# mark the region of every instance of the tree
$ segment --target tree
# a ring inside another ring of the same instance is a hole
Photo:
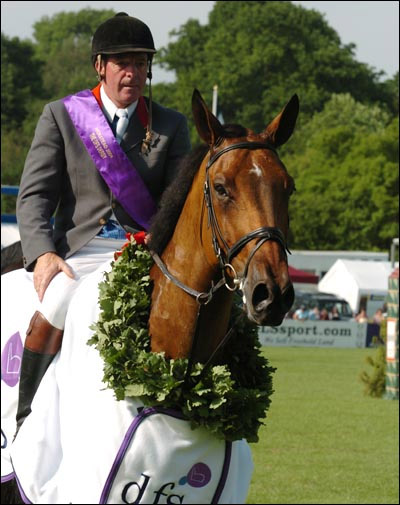
[[[34,37],[37,41],[35,48],[37,57],[43,62],[43,78],[44,88],[49,99],[56,99],[81,89],[94,87],[96,83],[96,75],[91,62],[91,40],[94,32],[100,24],[114,15],[115,10],[94,10],[87,8],[77,12],[61,12],[51,18],[45,17],[34,25]]]
[[[399,108],[399,72],[395,72],[397,73],[391,78],[384,81],[382,85],[384,89],[384,93],[385,97],[387,97],[386,101],[388,109],[393,116],[393,117],[398,116]]]
[[[397,236],[398,210],[398,117],[388,123],[388,114],[378,107],[368,107],[357,102],[348,95],[334,95],[321,113],[315,115],[309,125],[305,125],[295,133],[295,147],[285,161],[290,173],[295,177],[297,190],[291,202],[291,213],[292,247],[302,249],[321,249],[344,250],[356,249],[375,250],[387,250],[393,237]]]
[[[208,24],[203,26],[191,19],[173,34],[177,39],[161,50],[157,61],[164,67],[175,71],[177,78],[175,92],[170,98],[170,105],[179,108],[189,117],[191,92],[196,86],[210,102],[214,83],[219,84],[219,101],[225,122],[237,122],[260,132],[265,126],[281,109],[295,92],[299,95],[301,107],[300,124],[309,120],[315,111],[320,111],[333,93],[349,93],[360,103],[382,102],[389,99],[387,90],[378,79],[380,75],[364,64],[356,61],[354,55],[354,45],[343,45],[337,33],[328,24],[320,13],[288,2],[241,1],[235,2],[217,1],[209,16]],[[198,140],[193,133],[193,140]]]
[[[21,41],[18,37],[10,38],[1,33],[1,78],[2,82],[1,97],[1,119],[2,133],[13,130],[17,127],[21,126],[29,111],[29,107],[32,97],[39,96],[43,94],[41,75],[41,63],[35,58],[34,51],[34,45],[29,41]]]
[[[39,21],[34,24],[34,32],[33,36],[36,41],[36,55],[43,61],[47,61],[57,54],[64,41],[72,36],[77,40],[80,39],[86,40],[89,49],[91,39],[98,26],[107,19],[115,15],[114,9],[100,10],[95,10],[87,8],[76,12],[61,12],[55,15],[50,18],[45,16]],[[90,50],[88,53],[88,59],[90,62]]]
[[[2,130],[1,141],[1,180],[2,184],[18,185],[28,149],[32,139],[34,126],[28,128],[24,125],[28,124],[33,111],[37,111],[35,105],[44,94],[41,74],[42,66],[35,56],[34,45],[31,41],[21,41],[18,37],[10,38],[1,33],[1,55],[2,59],[1,72],[2,81],[1,98],[1,126]],[[15,213],[15,197],[1,196],[2,212]]]
[[[329,129],[349,125],[360,134],[370,133],[381,130],[390,122],[390,115],[387,111],[376,104],[370,105],[365,105],[357,101],[348,93],[342,93],[340,94],[333,94],[330,99],[325,104],[322,112],[314,114],[311,120],[296,129],[296,133],[293,137],[288,152],[295,153],[303,152],[310,142],[315,142],[315,138],[322,132],[326,132]],[[331,153],[326,151],[332,147],[320,142],[319,148],[322,149],[323,155],[330,157]]]
[[[97,85],[96,74],[90,59],[90,45],[85,38],[72,35],[63,40],[56,53],[51,56],[44,64],[43,77],[43,84],[49,99],[54,100],[76,92],[82,89],[92,88]]]
[[[180,111],[188,116],[193,146],[200,142],[192,120],[191,99],[194,88],[198,88],[211,106],[213,85],[219,84],[218,104],[226,123],[236,122],[260,132],[277,114],[295,92],[300,97],[300,115],[294,136],[280,149],[281,157],[296,180],[297,192],[291,202],[292,247],[316,249],[368,249],[386,250],[393,236],[397,235],[398,155],[398,75],[381,83],[381,75],[354,58],[354,44],[345,45],[320,13],[286,2],[243,1],[231,2],[217,1],[204,27],[197,20],[190,20],[173,33],[174,40],[156,54],[155,61],[176,73],[177,82],[154,85],[153,97],[157,101]],[[60,13],[35,23],[34,42],[9,39],[2,35],[2,183],[18,183],[36,124],[44,103],[95,85],[95,76],[90,59],[91,37],[99,24],[114,14],[113,10],[84,9],[76,13]]]
[[[10,39],[2,34],[2,88],[1,92],[2,110],[2,171],[1,178],[3,184],[18,184],[21,176],[25,159],[33,137],[35,127],[45,103],[96,84],[95,73],[91,63],[91,38],[98,25],[116,13],[112,10],[98,10],[84,9],[75,13],[59,13],[51,18],[45,17],[34,25],[34,42],[21,40],[17,38]],[[11,200],[4,198],[2,202],[2,211],[15,212],[15,199]]]

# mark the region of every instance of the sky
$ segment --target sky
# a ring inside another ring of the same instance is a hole
[[[140,19],[149,25],[152,32],[156,48],[165,46],[174,39],[169,35],[172,29],[177,29],[190,18],[195,18],[202,24],[207,24],[208,16],[215,3],[214,1],[45,1],[1,1],[1,32],[10,37],[18,36],[20,39],[33,38],[33,25],[44,16],[51,17],[60,11],[77,11],[89,7],[95,9],[112,9],[125,12]],[[384,1],[293,1],[307,8],[314,9],[322,13],[330,26],[336,30],[343,44],[353,43],[356,45],[355,54],[358,61],[368,64],[376,70],[385,72],[384,78],[391,78],[399,69],[399,3],[395,1]],[[174,79],[174,74],[154,66],[153,71],[153,83],[164,81],[169,82]]]

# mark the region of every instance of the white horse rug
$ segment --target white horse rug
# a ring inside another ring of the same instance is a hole
[[[138,401],[130,400],[117,401],[112,390],[106,388],[103,382],[103,362],[97,350],[86,344],[93,332],[88,327],[98,319],[98,284],[103,278],[103,271],[111,269],[108,262],[84,280],[72,299],[67,316],[62,348],[46,372],[32,404],[32,412],[24,422],[14,442],[19,369],[26,329],[33,311],[35,293],[31,285],[22,286],[13,284],[12,273],[6,275],[2,281],[2,293],[6,307],[2,315],[2,481],[16,477],[25,503],[83,504],[108,503],[116,504],[151,503],[245,503],[253,467],[249,445],[243,440],[230,443],[211,436],[205,429],[192,430],[189,423],[177,411],[145,407]],[[18,300],[18,306],[13,306],[8,300]]]

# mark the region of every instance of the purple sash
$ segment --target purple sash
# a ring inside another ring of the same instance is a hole
[[[112,130],[91,90],[85,90],[73,95],[67,96],[63,100],[65,106],[78,133],[97,168],[113,194],[130,216],[147,231],[151,219],[158,209],[154,200],[136,169],[121,148],[113,134]]]

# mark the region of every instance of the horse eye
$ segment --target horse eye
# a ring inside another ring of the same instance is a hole
[[[214,186],[215,191],[221,196],[228,196],[228,194],[226,190],[222,184],[216,183]]]

